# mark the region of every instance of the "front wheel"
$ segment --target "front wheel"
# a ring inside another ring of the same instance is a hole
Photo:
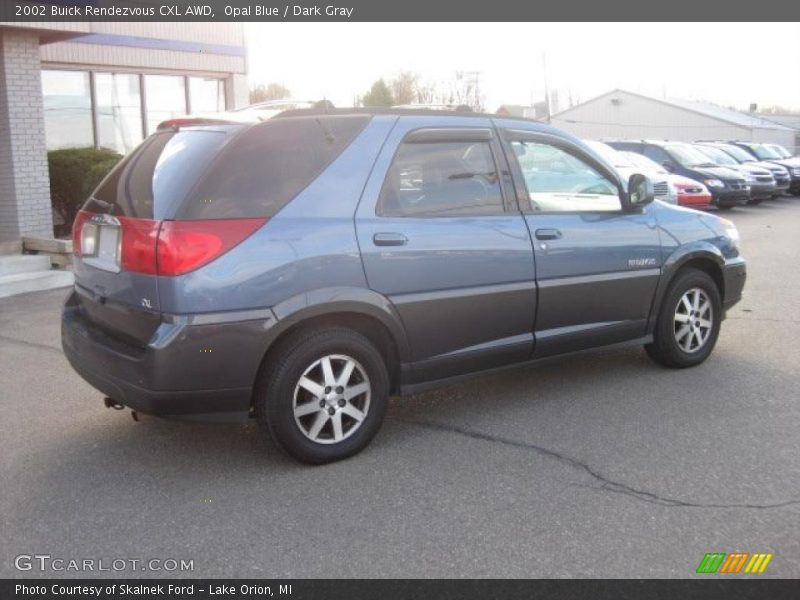
[[[383,420],[388,400],[389,380],[383,357],[370,341],[353,330],[337,327],[293,336],[278,347],[263,370],[255,389],[255,406],[257,418],[279,447],[293,457],[303,462],[320,464],[347,458],[362,450],[376,434]]]
[[[654,361],[672,368],[685,368],[700,364],[711,354],[719,334],[722,312],[720,291],[714,281],[706,272],[688,268],[679,272],[670,286],[661,305],[654,333],[654,342],[645,346],[647,353]]]

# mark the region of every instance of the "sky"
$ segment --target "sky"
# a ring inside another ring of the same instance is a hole
[[[326,96],[337,106],[352,106],[355,96],[365,93],[378,77],[390,79],[402,71],[414,71],[423,82],[452,81],[457,71],[479,72],[481,94],[486,110],[493,111],[502,104],[528,104],[544,99],[545,77],[550,90],[558,90],[562,110],[567,107],[570,94],[574,104],[618,87],[653,96],[702,100],[746,110],[752,102],[761,107],[777,105],[800,110],[800,23],[574,23],[560,24],[538,23],[246,23],[248,66],[250,86],[277,81],[289,88],[294,98],[316,100]]]

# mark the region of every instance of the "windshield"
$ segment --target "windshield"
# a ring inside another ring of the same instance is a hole
[[[666,147],[669,154],[683,166],[689,168],[704,166],[716,166],[708,157],[698,150],[688,145],[671,145]]]
[[[725,144],[726,145],[715,146],[734,158],[734,159],[740,163],[756,162],[756,160],[753,156],[743,149],[733,145]]]
[[[659,164],[645,156],[634,152],[619,152],[637,168],[653,172],[659,174],[667,174],[668,172]]]
[[[725,152],[719,149],[712,147],[699,145],[694,147],[711,159],[715,164],[726,166],[735,166],[740,164]]]
[[[791,158],[792,154],[784,147],[780,145],[776,144],[769,144],[768,147],[780,156],[784,158]]]
[[[759,144],[754,144],[750,146],[750,147],[756,155],[759,158],[763,160],[779,159],[782,158],[778,153],[763,145]]]
[[[584,143],[588,146],[605,160],[615,167],[620,167],[631,168],[636,166],[621,153],[606,144],[592,140],[584,140]]]

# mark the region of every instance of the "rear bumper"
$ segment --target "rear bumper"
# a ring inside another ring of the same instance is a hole
[[[62,317],[62,347],[71,366],[91,385],[120,404],[142,413],[165,417],[198,420],[226,421],[246,419],[250,410],[253,383],[266,348],[265,332],[276,322],[270,310],[260,311],[257,319],[218,321],[203,315],[188,317],[167,316],[146,346],[136,347],[114,337],[84,318],[72,293],[65,305]]]
[[[742,294],[746,279],[746,261],[740,256],[735,258],[727,259],[722,268],[724,284],[723,308],[727,310],[741,300]]]

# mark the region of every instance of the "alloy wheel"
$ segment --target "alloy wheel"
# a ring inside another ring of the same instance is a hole
[[[318,359],[307,368],[296,384],[293,399],[293,410],[295,422],[303,435],[315,443],[326,444],[339,443],[352,435],[361,427],[369,411],[371,388],[369,379],[363,366],[356,360],[346,355],[332,354]]]
[[[674,338],[679,347],[686,353],[695,353],[704,347],[711,335],[713,328],[713,311],[712,304],[706,292],[699,288],[691,288],[684,293],[678,302],[674,315]]]

